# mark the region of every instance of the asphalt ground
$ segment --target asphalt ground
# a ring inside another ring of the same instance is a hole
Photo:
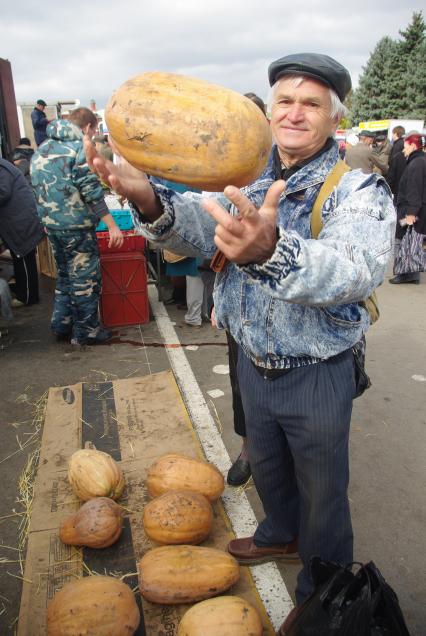
[[[426,385],[426,274],[421,284],[392,286],[386,281],[378,292],[381,318],[367,336],[367,366],[373,385],[363,396],[354,402],[350,444],[351,462],[350,496],[355,539],[355,558],[360,562],[374,561],[397,594],[412,636],[426,635],[426,560],[425,545],[426,509],[426,420],[425,407]],[[19,560],[26,554],[18,551],[23,521],[22,486],[18,483],[41,436],[40,406],[49,387],[67,385],[82,381],[95,382],[147,375],[172,368],[166,344],[153,316],[149,324],[115,329],[112,344],[78,349],[56,341],[48,328],[55,282],[41,275],[41,303],[35,306],[16,309],[14,321],[6,325],[0,318],[1,411],[0,482],[4,487],[0,501],[0,634],[14,634],[19,610],[22,576]],[[240,441],[233,431],[230,384],[226,369],[228,362],[225,336],[205,322],[200,330],[184,325],[184,311],[171,304],[165,308],[212,417],[216,423],[230,457],[234,459],[240,451]],[[297,566],[279,567],[289,593],[293,597]],[[262,509],[254,487],[250,484],[245,491],[258,519],[262,518]],[[11,273],[11,264],[0,259],[0,276],[7,279]]]

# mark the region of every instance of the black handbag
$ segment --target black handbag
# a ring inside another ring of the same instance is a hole
[[[371,381],[365,369],[365,353],[366,345],[365,336],[363,336],[361,340],[352,347],[352,351],[354,359],[355,381],[355,390],[354,399],[361,396],[365,390],[371,387]]]
[[[396,594],[386,582],[378,569],[373,562],[363,564],[351,564],[345,567],[329,562],[322,561],[319,557],[312,557],[310,565],[315,590],[300,607],[296,617],[286,631],[286,636],[410,636]],[[358,570],[354,573],[353,568],[358,565]]]

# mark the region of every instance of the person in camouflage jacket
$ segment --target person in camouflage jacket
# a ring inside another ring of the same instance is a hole
[[[53,120],[47,127],[47,139],[34,154],[31,163],[31,179],[36,197],[38,213],[49,237],[56,263],[57,273],[54,308],[51,323],[52,332],[60,339],[71,339],[72,344],[95,344],[108,340],[113,334],[100,326],[98,306],[101,288],[101,277],[98,247],[95,229],[101,217],[106,224],[110,235],[109,246],[121,246],[124,237],[109,212],[104,199],[104,191],[98,177],[89,169],[83,147],[83,135],[94,136],[97,126],[97,119],[93,112],[83,107],[72,111],[68,120],[60,119]]]

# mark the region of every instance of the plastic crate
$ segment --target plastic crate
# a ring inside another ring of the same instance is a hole
[[[117,209],[119,210],[110,209],[109,211],[118,226],[122,230],[129,230],[134,227],[133,218],[129,209]],[[96,229],[96,231],[102,232],[108,229],[106,225],[103,221],[100,221]]]
[[[108,327],[125,326],[149,323],[149,307],[147,285],[147,275],[146,260],[143,255],[136,253],[124,253],[101,256],[102,290],[100,300],[100,310],[103,324]]]
[[[146,241],[144,237],[139,235],[136,235],[132,229],[128,231],[123,231],[124,239],[123,244],[119,247],[108,247],[109,237],[109,232],[97,232],[97,239],[100,255],[128,252],[142,253],[145,249]]]

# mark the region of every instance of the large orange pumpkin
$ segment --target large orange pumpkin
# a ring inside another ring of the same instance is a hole
[[[212,509],[208,500],[201,494],[189,491],[170,491],[154,499],[145,506],[143,514],[143,523],[146,534],[157,543],[166,545],[173,544],[197,544],[206,539],[210,532],[213,519]]]
[[[79,545],[94,548],[104,548],[109,546],[116,542],[120,536],[122,530],[123,516],[123,509],[114,500],[104,497],[96,497],[83,504],[79,510],[62,521],[60,525],[59,536],[62,542],[68,545]]]
[[[196,604],[185,613],[179,625],[177,636],[263,636],[263,627],[259,615],[253,606],[242,598],[235,596],[221,596],[209,599]]]
[[[238,562],[228,553],[212,548],[184,545],[186,546],[169,546],[156,548],[147,552],[139,563],[139,577],[141,594],[148,600],[155,603],[169,604],[190,603],[217,595],[228,589],[238,581],[240,572]]]
[[[204,81],[181,75],[159,72],[148,72],[129,79],[112,95],[105,109],[105,117],[110,135],[119,152],[133,165],[150,174],[196,187],[203,190],[222,191],[226,185],[244,186],[255,180],[263,171],[267,162],[272,142],[269,124],[260,109],[249,99],[231,90]]]
[[[151,465],[148,471],[146,483],[150,495],[155,497],[172,490],[188,490],[200,493],[211,501],[218,499],[224,490],[224,479],[221,473],[213,464],[176,453],[170,453],[161,457]]]
[[[67,583],[53,598],[48,605],[47,614],[47,636],[74,636],[78,635],[91,636],[132,636],[136,631],[140,621],[140,613],[133,594],[130,588],[120,580],[107,576],[89,576]]]

